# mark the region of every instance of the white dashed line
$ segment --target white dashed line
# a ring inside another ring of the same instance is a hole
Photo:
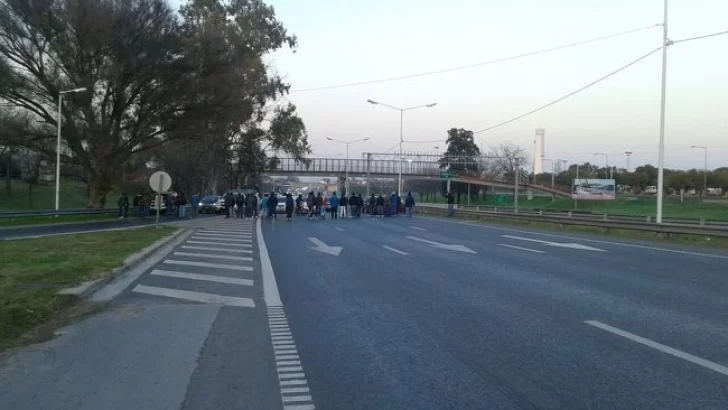
[[[339,227],[335,227],[335,229],[341,232],[345,232],[343,231],[345,230]]]
[[[277,371],[279,376],[280,391],[283,410],[314,410],[315,406],[311,395],[307,394],[309,390],[301,361],[290,331],[285,314],[282,306],[270,306],[268,310],[270,332],[273,345]]]
[[[414,226],[410,226],[411,229],[414,229],[420,231],[427,231],[426,229]]]
[[[543,251],[527,248],[514,245],[500,243],[497,245],[504,247],[525,251],[529,251],[530,252],[544,254],[542,253],[546,253]]]
[[[396,253],[403,255],[409,255],[408,253],[404,252],[388,246],[383,246],[383,248]]]

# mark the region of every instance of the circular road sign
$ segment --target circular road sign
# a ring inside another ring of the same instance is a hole
[[[156,192],[165,192],[169,190],[172,184],[172,180],[169,174],[163,171],[155,171],[151,176],[149,180],[149,184],[152,189]]]

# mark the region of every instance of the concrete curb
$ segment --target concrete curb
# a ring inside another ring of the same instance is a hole
[[[87,298],[101,288],[128,270],[132,268],[144,260],[152,254],[170,242],[179,237],[186,229],[178,229],[178,230],[146,247],[136,253],[129,256],[122,261],[122,265],[111,270],[112,274],[110,276],[82,283],[76,287],[64,289],[58,292],[58,294],[77,296],[83,298]]]

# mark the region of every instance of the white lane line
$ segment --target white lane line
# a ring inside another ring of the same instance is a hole
[[[216,243],[252,243],[252,239],[246,239],[214,237],[206,236],[196,234],[192,236],[192,240],[203,240]]]
[[[415,230],[422,231],[427,231],[426,229],[414,226],[410,226],[410,228]]]
[[[517,236],[509,235],[502,235],[502,237],[510,239],[526,241],[544,244],[548,244],[552,242],[547,241],[529,238]]]
[[[189,240],[185,243],[197,245],[209,245],[229,247],[236,247],[251,248],[253,244],[235,243],[226,243],[206,241],[196,240]]]
[[[501,243],[497,244],[500,246],[514,249],[536,253],[542,254],[546,252],[538,250],[517,246],[508,244]]]
[[[284,410],[314,410],[315,406],[312,404],[304,404],[288,405],[284,404],[283,409]]]
[[[345,232],[343,231],[345,230],[339,227],[335,227],[335,229],[341,232]]]
[[[285,394],[296,393],[308,393],[310,388],[306,387],[295,387],[293,388],[285,388],[281,389],[281,392]]]
[[[309,395],[303,395],[301,396],[285,396],[283,397],[283,401],[284,403],[297,402],[311,401],[312,397]]]
[[[237,253],[242,253],[251,254],[253,250],[223,249],[211,247],[199,246],[193,246],[185,245],[180,247],[183,249],[196,250],[200,250],[216,252]]]
[[[280,385],[283,386],[297,386],[306,385],[307,381],[305,379],[301,380],[283,380],[279,381]]]
[[[254,280],[234,278],[219,276],[174,271],[154,269],[150,274],[154,276],[159,276],[194,280],[201,281],[205,281],[237,285],[246,286],[254,286]]]
[[[282,304],[275,276],[265,241],[263,235],[260,220],[256,225],[256,234],[259,253],[259,258],[261,265],[264,294],[264,299],[266,304],[269,308],[274,307],[282,306]]]
[[[178,256],[198,257],[203,258],[208,258],[229,260],[244,261],[253,261],[253,257],[246,257],[223,255],[218,255],[206,253],[181,252],[180,252],[174,252],[173,255]]]
[[[403,255],[410,255],[406,252],[404,252],[388,246],[383,246],[383,248],[396,253]]]
[[[222,269],[242,271],[253,271],[253,267],[227,264],[223,264],[203,262],[190,261],[174,260],[169,259],[162,262],[165,264],[173,264],[187,266],[203,267],[215,269]]]
[[[232,297],[200,292],[164,288],[142,285],[138,285],[132,289],[132,292],[150,295],[167,297],[172,298],[200,302],[214,304],[221,304],[230,306],[247,307],[254,308],[255,304],[253,300],[248,298]]]
[[[620,336],[662,352],[679,358],[709,369],[722,374],[728,376],[728,367],[704,359],[645,338],[606,324],[593,320],[588,320],[584,322],[590,325]]]

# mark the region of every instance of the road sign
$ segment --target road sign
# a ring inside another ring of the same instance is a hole
[[[449,179],[453,178],[453,172],[450,170],[440,170],[439,174],[439,178],[442,179]]]
[[[149,180],[150,188],[156,192],[165,192],[169,190],[171,186],[172,182],[171,178],[169,174],[163,171],[157,171],[152,174]]]

